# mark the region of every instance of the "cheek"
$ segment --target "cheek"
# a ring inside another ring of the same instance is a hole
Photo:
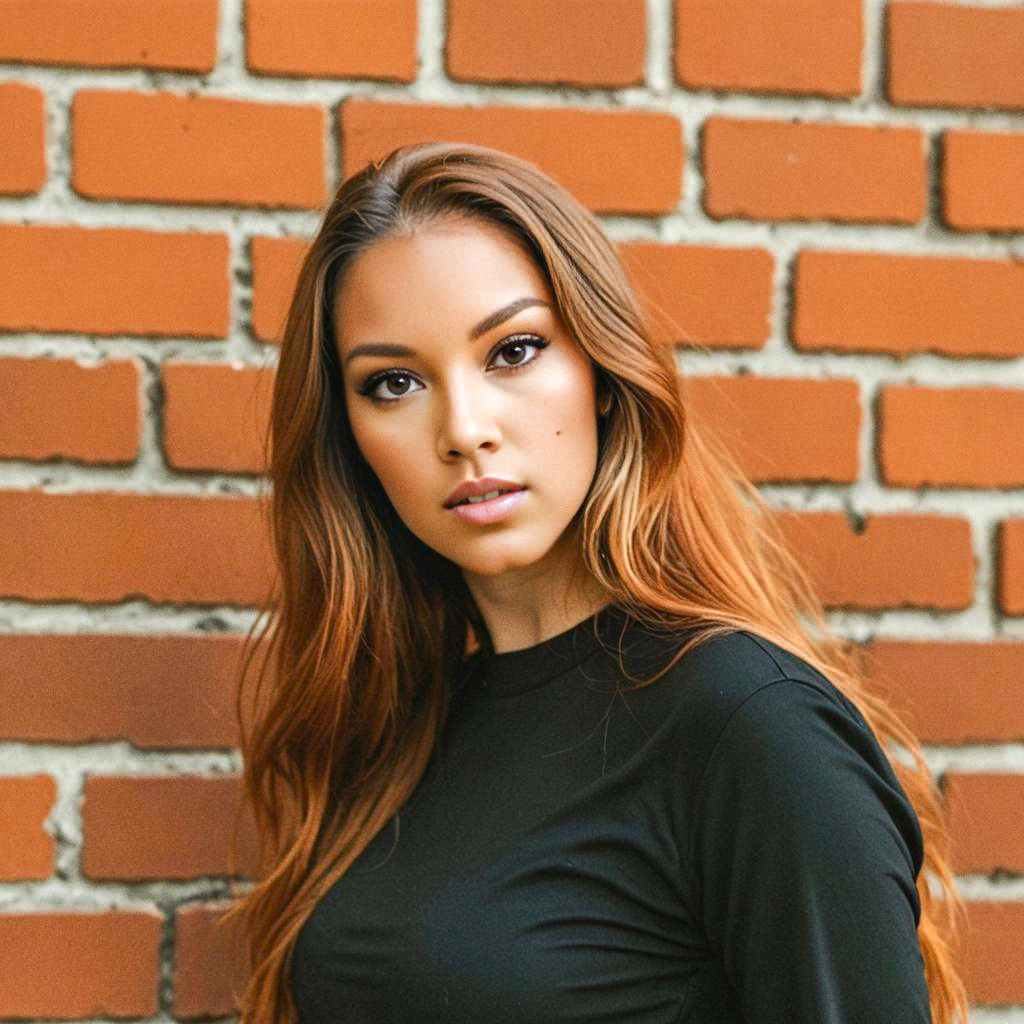
[[[385,430],[368,428],[354,417],[350,422],[356,443],[363,457],[396,507],[401,501],[403,494],[408,494],[422,478],[422,473],[415,472],[415,467],[422,462],[415,452],[410,451],[408,439]]]

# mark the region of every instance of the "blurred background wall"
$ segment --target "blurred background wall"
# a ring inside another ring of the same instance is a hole
[[[270,581],[260,442],[279,332],[294,271],[319,212],[343,177],[396,144],[430,138],[474,141],[520,154],[554,175],[597,214],[677,347],[693,403],[721,430],[805,552],[837,629],[864,648],[879,685],[911,716],[950,805],[960,881],[969,900],[972,1021],[1024,1022],[1024,314],[1024,3],[857,0],[50,0],[0,1],[0,1018],[185,1020],[231,1014],[230,938],[211,928],[229,887],[228,839],[239,794],[232,684],[240,644]]]

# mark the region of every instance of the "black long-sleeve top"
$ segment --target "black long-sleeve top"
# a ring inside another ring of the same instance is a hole
[[[920,907],[915,882],[923,858],[920,825],[879,744],[855,707],[813,667],[757,635],[739,630],[701,643],[653,685],[630,690],[624,674],[650,673],[666,663],[685,637],[654,632],[612,604],[571,629],[530,648],[472,659],[454,681],[450,712],[426,773],[406,804],[319,903],[296,941],[290,978],[302,1024],[471,1024],[611,1024],[920,1024],[931,1020],[916,927]]]

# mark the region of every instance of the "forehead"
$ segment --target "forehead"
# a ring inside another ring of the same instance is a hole
[[[338,344],[343,350],[365,336],[401,332],[423,326],[425,315],[435,322],[453,326],[474,324],[502,304],[528,294],[554,302],[547,281],[525,246],[514,234],[488,222],[456,221],[422,227],[411,234],[380,239],[361,252],[346,269],[336,291],[334,312]]]

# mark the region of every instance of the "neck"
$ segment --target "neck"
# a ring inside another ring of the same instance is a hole
[[[583,566],[578,543],[570,537],[564,545],[556,545],[546,558],[531,566],[507,571],[497,576],[465,575],[467,586],[485,622],[496,654],[533,646],[564,631],[605,607],[611,600],[610,595]]]

